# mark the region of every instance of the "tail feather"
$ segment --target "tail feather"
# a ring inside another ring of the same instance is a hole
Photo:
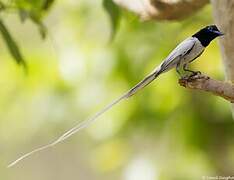
[[[126,93],[121,96],[117,99],[105,107],[100,111],[98,112],[93,116],[79,123],[74,127],[69,130],[63,134],[56,140],[51,143],[38,148],[26,154],[25,154],[8,165],[8,167],[11,167],[15,165],[22,160],[30,156],[35,153],[39,152],[52,147],[59,143],[60,143],[79,131],[85,128],[95,121],[100,116],[106,112],[121,101],[126,98],[128,98],[133,95],[141,89],[148,85],[150,83],[161,73],[159,70],[155,70],[149,75],[131,89]]]
[[[160,73],[159,71],[155,71],[149,75],[137,84],[131,89],[129,90],[125,97],[128,98],[135,94],[140,90],[149,84],[155,79],[157,78]]]
[[[66,132],[64,133],[58,138],[54,141],[48,144],[35,149],[32,151],[21,156],[17,159],[8,165],[8,169],[10,167],[12,167],[18,163],[19,162],[38,152],[45,150],[52,147],[65,140],[74,134],[83,129],[87,127],[96,120],[97,120],[97,118],[106,112],[110,109],[115,105],[125,98],[126,94],[123,95],[108,105],[94,115],[87,119],[81,122],[80,122],[75,126]]]

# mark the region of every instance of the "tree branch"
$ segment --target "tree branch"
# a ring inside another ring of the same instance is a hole
[[[234,103],[234,85],[230,83],[224,82],[218,80],[212,79],[209,77],[208,76],[199,74],[199,75],[192,76],[180,79],[179,82],[180,85],[186,88],[193,89],[195,89],[203,91],[210,92],[227,100],[231,102],[232,103]]]
[[[131,11],[137,14],[144,20],[154,19],[159,20],[179,20],[187,17],[192,14],[196,12],[205,5],[209,3],[209,0],[133,0],[113,0],[116,4],[121,6],[126,9]]]

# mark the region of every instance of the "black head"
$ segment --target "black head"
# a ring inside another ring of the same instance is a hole
[[[206,27],[200,30],[192,36],[198,38],[201,43],[204,47],[208,46],[211,41],[217,37],[220,36],[224,35],[224,33],[220,32],[216,25],[209,25],[211,26],[206,26]]]

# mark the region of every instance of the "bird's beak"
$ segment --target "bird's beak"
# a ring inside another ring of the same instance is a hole
[[[221,36],[225,35],[225,34],[219,31],[212,31],[219,36]]]

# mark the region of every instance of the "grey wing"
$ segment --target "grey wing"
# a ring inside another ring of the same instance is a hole
[[[143,88],[149,84],[162,73],[167,71],[176,66],[183,57],[184,56],[190,52],[194,46],[196,42],[196,39],[191,37],[186,39],[177,46],[168,56],[159,66],[154,69],[151,73],[135,86],[127,93],[125,97],[127,98],[132,96],[133,95],[139,90]]]
[[[167,57],[161,64],[160,67],[160,72],[165,72],[176,66],[184,56],[190,52],[194,46],[197,40],[196,38],[190,37],[181,42]]]

